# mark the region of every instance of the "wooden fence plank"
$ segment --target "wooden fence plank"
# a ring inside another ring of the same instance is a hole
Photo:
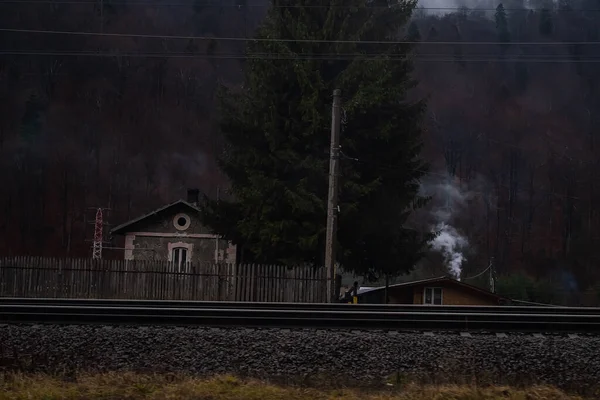
[[[277,265],[276,267],[277,291],[277,302],[285,302],[285,290],[284,286],[283,275],[286,271],[280,267],[282,266]]]
[[[274,274],[275,272],[274,265],[269,265],[268,268],[269,284],[269,288],[268,292],[269,296],[267,301],[270,302],[274,302],[275,300],[276,291],[275,282],[276,278]]]
[[[315,268],[311,266],[299,266],[292,268],[282,265],[237,264],[219,263],[190,263],[182,273],[173,270],[172,263],[164,261],[120,260],[102,260],[34,257],[19,256],[15,257],[0,257],[0,296],[11,297],[113,298],[132,299],[169,299],[219,301],[298,302],[324,302],[326,298],[326,277],[324,268]]]
[[[265,276],[266,274],[265,270],[264,265],[258,265],[257,268],[257,273],[259,277],[258,283],[257,298],[256,300],[260,302],[266,302],[265,297],[267,288]]]
[[[245,294],[243,300],[243,301],[250,302],[252,298],[252,293],[251,295],[252,287],[252,264],[246,264],[245,267],[245,271],[244,275],[245,279],[244,286]]]

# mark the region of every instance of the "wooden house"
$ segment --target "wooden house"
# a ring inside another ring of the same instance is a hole
[[[485,305],[489,306],[507,304],[509,300],[496,294],[481,288],[461,282],[446,276],[416,281],[394,284],[388,286],[388,304],[412,304],[435,305]],[[358,303],[377,304],[385,304],[385,287],[359,289],[358,294]]]

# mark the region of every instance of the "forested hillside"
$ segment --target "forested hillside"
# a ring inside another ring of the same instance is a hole
[[[194,186],[212,196],[227,183],[213,161],[221,145],[215,127],[215,90],[220,82],[233,87],[242,83],[244,40],[189,39],[185,36],[228,38],[251,36],[265,14],[267,0],[208,2],[147,1],[0,1],[0,28],[13,31],[0,31],[0,177],[3,189],[0,199],[0,252],[15,254],[72,255],[86,256],[90,250],[91,230],[88,207],[111,207],[109,223],[116,224],[185,195],[185,187]],[[465,275],[477,274],[493,256],[498,275],[523,271],[537,278],[559,274],[564,289],[592,289],[600,279],[599,221],[600,179],[595,176],[599,166],[600,74],[597,67],[600,53],[600,4],[591,0],[531,1],[509,0],[500,6],[497,2],[478,3],[479,9],[418,10],[406,35],[421,43],[414,54],[419,82],[415,97],[429,96],[425,156],[433,165],[423,188],[434,190],[436,211],[421,223],[450,225],[456,234],[465,236]],[[46,32],[104,32],[108,36]],[[346,154],[359,160],[362,154]]]
[[[429,157],[438,167],[431,170],[447,172],[461,189],[462,210],[454,221],[466,235],[476,256],[471,256],[467,268],[473,274],[485,267],[488,257],[494,257],[497,271],[504,274],[525,271],[538,278],[552,277],[560,283],[558,290],[587,290],[600,276],[598,265],[598,205],[599,195],[598,168],[600,77],[598,70],[600,5],[593,1],[562,1],[557,5],[543,1],[528,5],[518,0],[511,1],[479,11],[463,9],[441,17],[419,15],[411,30],[425,42],[418,50],[418,73],[421,93],[429,95]],[[443,41],[462,42],[452,45],[431,43]],[[474,268],[472,260],[479,260]]]
[[[2,252],[56,255],[88,255],[91,245],[82,239],[92,239],[93,226],[83,223],[95,214],[87,207],[111,207],[108,222],[114,225],[185,195],[186,187],[194,186],[214,195],[221,179],[212,159],[218,145],[214,132],[213,99],[218,82],[240,84],[242,60],[226,56],[243,54],[244,42],[149,38],[125,36],[84,36],[0,31],[0,94],[2,114],[0,125],[1,176],[3,187],[0,222],[0,244]],[[148,2],[104,1],[102,11],[99,2],[69,1],[55,2],[0,2],[0,27],[41,30],[196,36],[243,37],[251,34],[266,8],[215,7],[202,2],[192,3]],[[215,53],[224,54],[223,58],[210,58]]]

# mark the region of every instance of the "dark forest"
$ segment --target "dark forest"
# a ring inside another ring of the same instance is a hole
[[[106,1],[0,2],[0,177],[3,189],[0,199],[0,253],[9,255],[88,256],[91,250],[93,207],[110,207],[107,222],[113,226],[184,196],[187,187],[196,187],[212,198],[228,184],[214,162],[222,144],[216,130],[215,99],[218,83],[234,88],[241,84],[245,41],[221,38],[251,37],[266,12],[267,2],[234,2]],[[416,11],[406,36],[420,43],[414,53],[416,79],[420,82],[413,96],[428,98],[424,157],[432,166],[423,187],[435,190],[434,207],[454,203],[444,221],[464,238],[464,272],[471,276],[486,267],[492,257],[498,275],[526,274],[538,280],[558,276],[563,291],[575,289],[596,299],[600,298],[600,236],[600,180],[595,174],[600,163],[600,72],[597,67],[600,44],[600,4],[593,0],[551,2],[512,0],[444,10],[423,8]],[[64,32],[101,32],[107,35],[68,34]],[[213,37],[221,39],[185,38],[191,36]]]

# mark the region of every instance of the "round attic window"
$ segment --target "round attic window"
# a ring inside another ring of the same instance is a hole
[[[184,214],[178,214],[173,218],[173,223],[176,229],[181,231],[184,230],[188,229],[191,223],[190,217],[188,215]]]

